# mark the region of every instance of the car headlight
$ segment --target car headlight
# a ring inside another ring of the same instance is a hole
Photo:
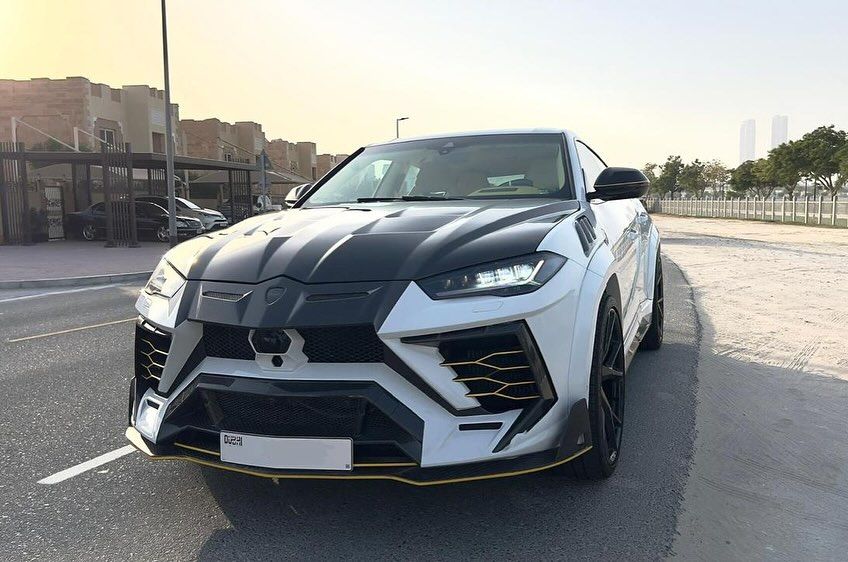
[[[186,279],[172,266],[163,258],[159,263],[150,278],[143,290],[149,294],[157,294],[167,298],[173,297],[185,283]]]
[[[439,299],[481,295],[509,296],[528,293],[536,290],[550,279],[565,264],[566,258],[550,252],[539,252],[533,254],[479,265],[435,276],[419,282],[419,286],[433,299]]]

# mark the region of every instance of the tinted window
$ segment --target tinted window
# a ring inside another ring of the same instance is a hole
[[[586,192],[594,192],[594,184],[597,178],[600,174],[607,166],[588,146],[578,140],[576,146],[586,185]]]
[[[358,198],[394,198],[407,195],[429,197],[474,198],[549,197],[572,198],[571,191],[566,181],[561,134],[512,134],[451,137],[400,142],[366,148],[323,184],[307,201],[307,205],[324,205],[356,202]]]

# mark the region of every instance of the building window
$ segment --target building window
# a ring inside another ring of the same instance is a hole
[[[115,132],[114,130],[102,128],[99,133],[100,139],[109,145],[115,146]]]
[[[153,152],[162,154],[165,153],[165,135],[160,133],[152,132],[152,144]]]

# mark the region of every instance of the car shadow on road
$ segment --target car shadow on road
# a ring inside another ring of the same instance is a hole
[[[510,478],[420,488],[394,482],[372,481],[266,480],[204,468],[203,478],[231,526],[214,532],[203,546],[198,558],[205,560],[270,558],[323,559],[442,559],[638,557],[659,556],[669,551],[692,452],[698,339],[698,326],[688,285],[672,263],[666,271],[666,301],[674,303],[667,313],[666,341],[661,351],[638,354],[628,374],[625,441],[621,463],[615,475],[605,482],[576,482],[551,471]]]

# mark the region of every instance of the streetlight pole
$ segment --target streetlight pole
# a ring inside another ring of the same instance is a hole
[[[164,92],[166,140],[166,175],[168,199],[169,229],[169,243],[172,248],[177,245],[178,241],[176,222],[175,184],[174,177],[174,148],[172,131],[169,72],[167,33],[166,10],[166,0],[161,0],[162,37],[163,45]]]
[[[396,139],[399,138],[399,123],[402,121],[407,120],[410,118],[408,117],[399,117],[401,118],[396,118]]]

